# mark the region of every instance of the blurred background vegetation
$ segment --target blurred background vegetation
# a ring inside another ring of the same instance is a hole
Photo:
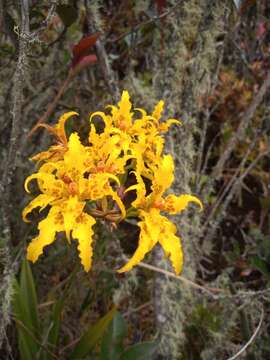
[[[1,359],[99,359],[103,360],[156,359],[180,360],[245,359],[257,360],[270,358],[269,326],[270,234],[270,161],[269,156],[270,134],[269,118],[270,100],[270,3],[266,0],[137,0],[102,1],[79,0],[67,1],[1,0],[0,5],[0,109],[1,177],[0,300],[1,312],[0,327]],[[131,255],[136,247],[138,233],[136,223],[122,222],[114,233],[100,224],[96,230],[93,269],[86,275],[78,263],[75,247],[66,245],[65,239],[60,236],[57,242],[45,250],[46,254],[33,266],[24,261],[26,245],[35,233],[38,213],[31,225],[22,223],[21,210],[30,201],[23,188],[24,180],[35,167],[28,158],[49,146],[52,141],[44,129],[31,130],[40,121],[53,125],[63,112],[74,110],[80,114],[80,121],[68,122],[69,131],[87,129],[89,113],[104,109],[105,105],[118,102],[123,89],[128,89],[135,107],[144,107],[150,112],[157,100],[164,99],[166,106],[165,117],[181,118],[182,126],[172,129],[166,139],[168,152],[173,154],[176,165],[174,192],[196,194],[204,204],[204,211],[200,213],[192,210],[174,219],[181,230],[185,257],[183,277],[193,283],[161,273],[172,269],[159,248],[146,259],[155,269],[139,267],[124,275],[117,274],[115,270],[123,264],[123,257]]]

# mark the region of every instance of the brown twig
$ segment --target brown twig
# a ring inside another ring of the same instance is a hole
[[[124,33],[113,39],[107,40],[109,42],[113,42],[111,43],[117,42],[124,38],[130,34],[137,31],[138,30],[142,27],[158,21],[164,18],[173,13],[176,8],[183,3],[181,2],[183,1],[178,1],[175,5],[170,8],[171,9],[166,12],[165,12],[158,16],[154,16],[147,20],[138,24],[135,26],[130,30]]]
[[[252,298],[253,297],[257,297],[261,295],[269,294],[270,289],[265,289],[257,291],[239,291],[232,294],[228,290],[220,288],[205,287],[181,275],[177,275],[172,272],[163,269],[143,262],[140,262],[137,266],[156,272],[175,279],[180,281],[198,290],[200,290],[209,295],[215,300],[228,299],[241,299],[241,298],[245,299],[248,297]],[[122,256],[124,261],[128,261],[128,257]]]
[[[224,187],[214,204],[203,226],[202,232],[203,234],[205,230],[211,222],[216,213],[217,210],[220,206],[227,195],[229,195],[230,190],[235,182],[239,176],[240,173],[244,168],[250,154],[253,150],[256,145],[256,142],[258,138],[261,133],[262,132],[258,131],[257,132],[254,139],[253,140],[250,144],[237,169],[235,170],[233,175],[230,180]]]
[[[76,338],[78,339],[73,340],[68,344],[62,348],[60,349],[59,354],[63,354],[67,349],[69,349],[80,341],[81,338]]]
[[[212,297],[216,298],[216,294],[219,293],[224,293],[225,291],[221,289],[205,287],[198,284],[180,275],[175,275],[175,274],[171,272],[157,267],[152,265],[147,264],[143,262],[139,262],[138,266],[157,272],[172,278],[179,280],[184,283],[192,287],[202,291],[206,293]]]
[[[45,112],[40,118],[37,122],[36,124],[31,130],[28,135],[30,138],[37,129],[41,123],[45,123],[49,116],[52,114],[56,107],[60,99],[63,95],[67,89],[70,83],[73,78],[75,73],[74,72],[71,68],[70,70],[67,77],[61,85],[54,99],[50,104]]]
[[[48,12],[47,16],[43,22],[41,23],[39,28],[33,32],[31,33],[31,37],[35,40],[38,36],[40,32],[41,32],[47,28],[49,23],[54,15],[55,9],[56,11],[56,6],[58,1],[54,1],[56,0],[52,1],[52,4]]]
[[[103,44],[100,40],[97,40],[96,45],[97,52],[98,58],[98,62],[101,67],[103,75],[107,83],[111,93],[114,99],[119,99],[120,95],[119,90],[116,84],[115,78],[109,63],[108,57]],[[69,72],[67,77],[61,85],[54,99],[48,107],[44,114],[40,117],[36,124],[31,130],[28,135],[28,137],[31,137],[35,131],[36,131],[40,124],[45,122],[55,109],[59,101],[67,89],[70,83],[76,74],[76,68],[74,69],[70,68]],[[94,21],[93,21],[91,12],[89,10],[89,5],[87,0],[86,0],[87,20],[88,18],[89,27],[93,33],[96,33],[97,31],[94,25]],[[53,12],[53,10],[50,11]]]
[[[120,94],[115,75],[111,67],[107,53],[102,40],[98,39],[96,43],[96,47],[98,60],[98,64],[100,67],[104,78],[107,84],[112,97],[114,101],[118,101],[120,97]],[[87,18],[88,28],[91,33],[95,33],[100,32],[100,29],[97,29],[93,15],[90,10],[90,0],[85,0],[86,14]]]
[[[132,314],[140,311],[152,305],[152,301],[147,301],[147,302],[133,309],[127,311],[122,314],[124,317],[128,317]]]
[[[263,157],[268,155],[269,153],[269,146],[268,144],[267,150],[262,153],[259,154],[246,169],[239,177],[234,178],[234,181],[230,189],[230,190],[220,208],[217,218],[216,218],[213,226],[210,230],[206,236],[207,240],[211,243],[216,233],[218,227],[224,217],[224,215],[227,209],[233,198],[233,197],[242,181],[250,172],[254,167]]]
[[[214,168],[212,173],[211,178],[216,180],[219,179],[222,173],[225,163],[228,159],[239,141],[242,140],[249,125],[255,114],[258,107],[261,103],[267,91],[270,86],[270,71],[269,71],[263,83],[258,92],[254,97],[251,103],[247,109],[243,114],[240,119],[240,123],[237,130],[231,138],[227,147]]]

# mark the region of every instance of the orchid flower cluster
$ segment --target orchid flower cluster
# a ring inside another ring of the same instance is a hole
[[[170,125],[180,123],[174,119],[160,122],[164,105],[163,101],[158,102],[152,114],[148,115],[144,109],[132,108],[128,92],[124,90],[118,106],[109,105],[110,113],[96,112],[91,115],[87,143],[82,142],[77,132],[72,132],[68,138],[65,129],[65,123],[70,117],[78,115],[75,111],[63,114],[55,126],[43,125],[55,138],[56,142],[46,151],[39,153],[31,159],[38,163],[38,171],[27,178],[25,182],[25,188],[28,193],[30,182],[36,181],[40,194],[29,203],[23,211],[23,218],[27,223],[29,215],[35,207],[41,211],[48,207],[47,216],[38,223],[39,234],[31,241],[27,249],[27,259],[34,263],[43,252],[44,247],[54,242],[57,233],[65,232],[67,241],[77,240],[80,260],[85,272],[89,271],[92,263],[94,226],[98,219],[108,222],[115,228],[120,222],[132,217],[137,217],[140,231],[137,249],[130,259],[118,272],[125,272],[137,265],[158,242],[170,259],[176,274],[180,273],[183,263],[183,257],[180,238],[176,236],[176,226],[162,213],[177,214],[186,208],[190,201],[202,206],[200,200],[194,196],[186,194],[178,196],[172,194],[165,196],[164,194],[174,182],[174,162],[172,156],[163,154],[164,142],[162,134],[168,131]],[[102,126],[97,126],[93,119],[98,116]],[[133,195],[133,201],[128,203],[128,192]]]

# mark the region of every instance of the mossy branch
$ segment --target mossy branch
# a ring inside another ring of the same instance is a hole
[[[5,337],[6,328],[10,321],[10,310],[12,294],[12,282],[14,274],[14,270],[11,258],[11,246],[12,236],[11,229],[12,183],[16,167],[17,159],[19,151],[18,147],[19,139],[21,135],[22,125],[22,117],[23,95],[24,81],[26,65],[27,52],[29,32],[29,4],[28,0],[21,0],[21,24],[19,36],[19,52],[16,70],[13,81],[13,109],[12,114],[13,118],[10,138],[8,152],[1,185],[2,210],[2,240],[0,256],[0,261],[3,268],[1,275],[2,276],[0,292],[1,315],[0,326],[0,347]]]

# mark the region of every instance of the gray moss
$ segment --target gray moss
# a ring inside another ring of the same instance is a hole
[[[14,274],[11,265],[11,260],[9,250],[2,242],[0,245],[0,274],[1,278],[0,293],[0,348],[5,340],[7,339],[6,332],[7,327],[11,321],[11,303],[13,295],[13,286]]]
[[[174,14],[166,17],[165,47],[162,62],[156,55],[153,59],[155,69],[154,86],[156,97],[165,99],[168,114],[181,118],[183,126],[179,128],[175,127],[170,132],[170,137],[167,142],[174,155],[176,165],[174,191],[176,193],[192,193],[192,184],[194,177],[194,168],[197,156],[197,149],[194,142],[194,134],[199,134],[198,121],[198,114],[200,110],[200,98],[208,93],[211,85],[213,75],[219,55],[217,51],[217,37],[224,32],[224,20],[226,9],[224,2],[218,1],[209,5],[209,1],[200,1],[192,0],[186,1],[177,8]],[[191,289],[185,287],[180,283],[157,276],[157,280],[155,284],[156,314],[157,325],[160,337],[160,353],[164,359],[179,359],[179,354],[185,343],[185,335],[183,329],[188,319],[191,310],[196,302],[196,297]],[[186,212],[180,217],[175,217],[175,222],[178,226],[182,240],[185,259],[183,275],[194,280],[199,259],[197,250],[200,231],[200,213],[196,210],[192,214],[192,222],[190,216],[190,212]],[[159,262],[162,256],[157,252],[154,265],[164,267],[164,262]],[[160,39],[156,39],[156,47],[160,46]],[[161,318],[158,314],[164,314]]]

